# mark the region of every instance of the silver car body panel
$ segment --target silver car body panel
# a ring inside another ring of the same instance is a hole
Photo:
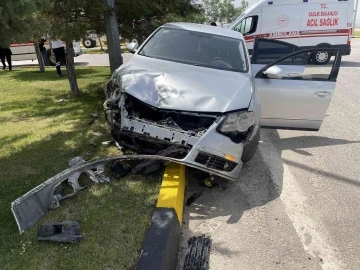
[[[135,54],[131,60],[122,66],[113,73],[112,81],[127,93],[141,101],[160,109],[176,110],[198,112],[224,112],[248,108],[252,96],[251,77],[251,73],[230,72],[228,71],[195,66],[151,58]]]
[[[262,107],[260,125],[269,127],[309,129],[318,130],[322,123],[326,112],[330,103],[335,90],[336,82],[326,81],[315,81],[299,80],[295,83],[291,80],[267,80],[256,78],[254,84],[256,88],[260,101]],[[320,96],[316,94],[320,92],[326,92],[327,96]]]

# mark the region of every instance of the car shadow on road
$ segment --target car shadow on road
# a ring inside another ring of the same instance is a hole
[[[342,60],[341,63],[341,67],[360,67],[360,62],[350,61],[346,61]]]
[[[320,147],[335,145],[342,145],[349,144],[360,143],[360,141],[351,141],[343,139],[338,139],[320,136],[304,136],[284,138],[280,138],[277,132],[271,130],[272,139],[276,144],[277,148],[281,150],[281,151],[286,150],[291,150],[297,153],[302,155],[311,156],[312,154],[303,149],[309,149],[313,148]]]

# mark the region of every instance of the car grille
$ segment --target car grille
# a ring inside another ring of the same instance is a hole
[[[199,163],[206,166],[206,167],[218,170],[230,172],[234,170],[237,165],[237,163],[233,162],[217,156],[202,152],[200,152],[195,159],[195,162]]]
[[[127,95],[125,102],[126,109],[130,116],[134,116],[138,118],[147,120],[155,122],[166,127],[177,127],[183,130],[187,131],[191,131],[198,132],[203,131],[209,128],[214,122],[218,116],[214,114],[205,116],[201,114],[194,113],[190,115],[185,112],[174,111],[170,110],[161,110],[146,104],[131,96]]]

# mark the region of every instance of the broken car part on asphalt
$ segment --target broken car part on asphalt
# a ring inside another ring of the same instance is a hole
[[[210,251],[212,242],[210,236],[209,236],[201,235],[203,236],[195,237],[191,237],[188,241],[188,245],[185,257],[184,268],[182,269],[187,270],[205,270],[209,269],[209,267]]]
[[[75,221],[58,221],[56,222],[51,222],[38,226],[38,230],[37,234],[38,236],[38,240],[48,241],[73,243],[80,242],[83,237],[80,233],[80,226],[79,222]]]
[[[110,179],[103,174],[106,163],[116,160],[122,161],[139,160],[171,161],[185,165],[185,162],[171,157],[156,155],[118,155],[114,156],[106,157],[100,159],[86,162],[80,156],[69,160],[69,164],[71,167],[56,175],[28,192],[11,203],[11,209],[17,223],[20,233],[23,233],[31,227],[43,217],[49,211],[60,206],[60,201],[73,196],[80,190],[87,188],[81,186],[78,181],[79,178],[82,173],[89,175],[91,180],[98,184],[110,182]],[[65,195],[63,191],[67,185],[70,185],[74,192]],[[141,162],[137,169],[141,172],[145,169],[148,163]],[[205,172],[216,174],[217,172],[212,169],[206,169]],[[204,168],[192,164],[191,167],[204,170]]]

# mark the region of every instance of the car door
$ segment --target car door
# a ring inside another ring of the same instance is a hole
[[[273,128],[308,130],[319,130],[335,90],[337,78],[341,61],[341,55],[338,49],[333,49],[327,48],[321,49],[334,56],[334,60],[325,66],[318,66],[309,64],[309,60],[311,53],[318,51],[320,48],[301,50],[293,44],[287,44],[284,48],[285,42],[263,39],[255,41],[254,53],[252,60],[253,70],[259,69],[254,74],[254,84],[261,103],[261,118],[260,123],[262,127]],[[262,50],[258,49],[274,46],[275,42],[281,45],[282,49]],[[279,58],[273,62],[273,58]]]

